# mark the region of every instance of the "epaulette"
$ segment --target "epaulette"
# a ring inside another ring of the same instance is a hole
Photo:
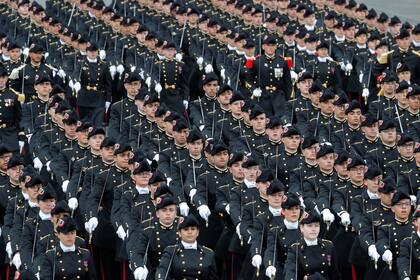
[[[326,244],[332,244],[332,241],[325,239],[321,239],[321,243],[322,242]]]
[[[418,56],[420,56],[420,51],[417,51],[413,50],[413,53]]]
[[[130,193],[132,193],[132,191],[133,190],[129,189],[125,191],[124,190],[123,194]]]
[[[383,53],[378,59],[378,62],[381,64],[387,64],[388,62],[388,55],[392,54],[394,51],[395,50],[391,50],[391,51]]]

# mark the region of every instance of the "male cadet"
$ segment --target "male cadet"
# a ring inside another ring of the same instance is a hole
[[[90,121],[94,127],[102,127],[104,114],[107,112],[111,103],[111,77],[106,63],[99,59],[98,54],[98,48],[95,44],[91,43],[87,50],[87,54],[85,59],[79,66],[74,75],[75,81],[72,88],[76,97],[76,103],[79,109],[81,120]]]
[[[397,101],[395,97],[396,85],[396,78],[393,71],[386,70],[381,74],[380,79],[383,84],[382,88],[378,94],[377,99],[372,101],[370,108],[369,106],[369,111],[378,119],[395,119],[395,106]]]
[[[108,128],[108,136],[114,139],[118,139],[119,138],[123,128],[123,122],[125,118],[131,115],[136,112],[136,107],[134,102],[136,96],[140,90],[141,86],[140,76],[136,73],[127,73],[123,81],[127,96],[121,100],[111,105],[110,118]]]
[[[403,111],[399,118],[401,122],[404,129],[408,129],[410,125],[411,127],[415,126],[419,127],[420,125],[420,88],[419,86],[415,86],[413,87],[408,87],[408,89],[406,93],[407,102],[408,104],[407,108]],[[417,140],[420,137],[416,137]]]
[[[21,106],[19,101],[17,92],[12,90],[7,87],[8,76],[6,68],[4,66],[0,66],[0,135],[0,142],[7,145],[13,152],[18,152],[22,150],[25,139],[26,138],[23,131],[20,127],[19,123],[22,117]]]

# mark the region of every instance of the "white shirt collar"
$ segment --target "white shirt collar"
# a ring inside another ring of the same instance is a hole
[[[75,250],[76,249],[74,243],[73,245],[69,247],[70,246],[65,246],[61,241],[60,243],[60,247],[63,251],[64,253],[69,252],[74,252]]]
[[[51,213],[44,213],[41,211],[39,211],[39,217],[43,220],[51,220]]]
[[[3,61],[9,61],[10,59],[10,57],[4,54],[2,54],[2,57]]]
[[[420,232],[418,231],[417,230],[417,234],[420,238]]]
[[[244,55],[244,52],[237,49],[235,50],[238,55]]]
[[[244,56],[247,60],[255,60],[255,56],[247,56],[245,53]]]
[[[167,58],[163,55],[157,54],[159,60],[161,60],[161,61],[166,59]]]
[[[420,42],[417,42],[413,40],[412,42],[414,46],[419,47],[420,46]]]
[[[377,193],[373,193],[368,190],[367,189],[367,193],[369,197],[369,198],[373,200],[374,199],[379,199],[379,195]]]
[[[93,59],[91,59],[88,57],[86,57],[89,63],[97,63],[98,59],[97,58]]]
[[[366,49],[367,45],[366,47],[366,44],[361,45],[357,44],[357,47],[360,49]]]
[[[28,200],[29,199],[29,195],[26,193],[22,191],[21,192],[25,200]]]
[[[318,61],[321,62],[327,62],[327,57],[317,57]]]
[[[312,25],[305,25],[305,28],[309,31],[314,31],[316,26],[316,19]]]
[[[290,222],[285,219],[284,218],[284,223],[287,229],[298,229],[299,224],[298,221],[294,222]]]
[[[86,51],[80,51],[80,53],[82,56],[86,56]]]
[[[244,182],[248,189],[249,188],[255,188],[256,186],[256,182],[254,182],[248,181],[245,177]]]
[[[311,55],[315,55],[316,51],[314,50],[310,50],[306,49],[307,54]]]
[[[313,240],[308,240],[304,238],[304,240],[308,247],[309,246],[314,246],[318,245],[318,241],[317,239]]]
[[[369,51],[372,55],[376,53],[376,51],[369,48],[368,51],[369,49]]]
[[[136,188],[138,192],[140,195],[143,194],[149,194],[149,189],[146,187],[144,187],[136,186]]]
[[[236,50],[236,47],[229,45],[227,46],[229,50],[233,51]]]
[[[197,241],[196,241],[193,243],[189,243],[182,241],[181,240],[182,246],[183,244],[184,249],[193,249],[197,250]]]
[[[31,208],[38,207],[38,204],[34,202],[31,202],[28,198],[28,203]]]
[[[280,208],[274,208],[270,206],[269,205],[269,210],[272,214],[274,216],[280,216],[282,211],[282,209]]]
[[[338,37],[335,35],[334,35],[336,40],[339,42],[344,42],[345,40],[345,36],[339,37]]]
[[[301,45],[300,47],[298,43],[296,46],[299,51],[305,51],[306,50],[306,46],[301,47]]]
[[[289,43],[285,41],[285,45],[289,47],[291,47],[295,46],[295,42]]]

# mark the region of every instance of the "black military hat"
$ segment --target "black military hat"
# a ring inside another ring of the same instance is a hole
[[[130,157],[128,163],[131,164],[135,164],[140,162],[147,158],[146,157],[146,156],[142,150],[136,150],[134,153],[130,154]]]
[[[297,128],[295,126],[291,125],[285,125],[283,128],[283,132],[282,137],[290,137],[296,135],[301,135],[301,134]]]
[[[218,79],[217,75],[212,72],[210,73],[209,73],[205,75],[203,75],[203,85],[207,84],[213,81],[218,81]]]
[[[227,148],[226,144],[221,141],[218,141],[220,142],[214,144],[210,152],[211,155],[213,156],[220,152],[224,151],[228,151],[228,146]]]
[[[269,17],[268,16],[265,22],[272,23],[276,22],[277,18],[275,15],[270,14]]]
[[[384,119],[382,123],[379,127],[379,131],[381,132],[381,131],[393,128],[396,128],[397,127],[395,121],[391,119]]]
[[[250,120],[254,119],[260,115],[263,114],[265,114],[265,112],[263,108],[257,104],[252,107],[251,112],[249,116]]]
[[[182,117],[179,113],[172,111],[170,111],[170,112],[164,119],[165,122],[172,122],[178,120]]]
[[[356,7],[357,7],[357,2],[353,0],[349,0],[347,5],[346,8],[348,9],[352,9]]]
[[[41,188],[37,197],[37,200],[40,201],[44,201],[50,199],[56,199],[56,193],[52,186],[48,184],[47,186],[42,189]]]
[[[141,81],[141,78],[139,74],[135,72],[130,72],[132,73],[127,73],[124,79],[124,83],[129,83],[137,81]]]
[[[51,214],[56,215],[58,215],[62,213],[71,213],[71,211],[66,201],[64,200],[60,200],[62,201],[58,201],[55,206],[51,213]]]
[[[411,71],[407,64],[405,63],[398,63],[396,69],[397,74],[403,72],[409,72]]]
[[[366,113],[363,117],[362,115],[362,122],[361,126],[365,126],[369,127],[373,125],[378,122],[378,120],[374,115],[370,113]]]
[[[367,165],[366,161],[365,161],[359,156],[355,154],[353,156],[352,154],[348,160],[348,164],[347,169],[349,170],[357,166],[361,166],[361,165],[365,166]]]
[[[367,42],[375,41],[377,40],[381,40],[380,36],[377,32],[373,32],[373,34],[372,32],[368,38]]]
[[[254,158],[250,157],[246,159],[246,161],[242,163],[242,167],[244,168],[248,168],[256,166],[259,166],[259,163]]]
[[[56,84],[56,86],[55,84],[51,92],[51,95],[54,96],[60,93],[65,93],[65,91],[60,85]]]
[[[315,223],[319,223],[321,222],[321,218],[319,214],[317,213],[315,209],[314,209],[309,212],[306,212],[304,213],[300,222],[301,225]]]
[[[156,210],[159,210],[171,205],[177,205],[177,203],[173,195],[167,194],[160,196],[156,198]]]
[[[12,152],[7,145],[3,144],[0,144],[0,156],[2,156],[7,153],[11,153]]]
[[[287,189],[281,181],[276,178],[274,178],[267,189],[267,195],[273,195],[280,192],[284,192],[284,194],[287,190]]]
[[[316,50],[323,49],[323,48],[325,49],[329,49],[329,45],[330,46],[328,42],[324,41],[322,41],[316,46]]]
[[[142,87],[139,91],[135,97],[135,100],[139,100],[144,101],[144,97],[151,92],[149,90],[147,87]]]
[[[335,165],[339,165],[343,163],[343,162],[347,162],[347,161],[349,157],[349,153],[344,149],[338,149],[336,152],[337,156],[334,163]]]
[[[237,162],[242,161],[245,159],[245,155],[243,153],[237,152],[232,152],[230,155],[229,162],[228,160],[228,165],[229,167],[233,165],[233,164]]]
[[[77,124],[79,120],[79,116],[78,116],[76,111],[68,111],[70,112],[66,112],[63,117],[63,123],[67,125]]]
[[[343,30],[348,30],[353,27],[355,27],[355,23],[351,22],[353,21],[348,20],[346,21],[345,21],[343,26]]]
[[[339,97],[335,100],[334,105],[338,106],[343,105],[349,103],[347,95],[343,92],[337,92],[337,96]]]
[[[330,90],[325,90],[323,93],[322,91],[319,99],[319,102],[326,102],[330,100],[334,100],[335,98],[335,93]]]
[[[379,167],[375,165],[370,165],[369,164],[368,169],[364,176],[365,179],[370,180],[374,179],[374,178],[379,176],[383,174],[382,173]]]
[[[289,209],[296,206],[300,206],[300,201],[298,196],[294,193],[289,193],[283,196],[283,200],[281,205],[282,209]]]
[[[334,4],[337,5],[345,5],[346,4],[346,0],[334,0]]]
[[[136,166],[134,170],[133,171],[133,175],[137,175],[142,173],[145,172],[151,172],[152,170],[149,164],[146,159],[143,159],[142,161],[135,164]]]
[[[368,31],[364,28],[360,28],[355,34],[355,38],[356,37],[363,35],[367,35],[366,36],[368,35]]]
[[[405,90],[409,89],[410,85],[405,81],[404,80],[402,81],[397,84],[396,93],[399,93]]]
[[[194,215],[190,214],[186,217],[180,217],[179,219],[178,230],[180,230],[189,227],[195,227],[198,229],[199,227],[199,223],[195,217]]]
[[[412,31],[413,36],[414,35],[416,35],[420,34],[420,23],[418,23],[414,28]]]
[[[201,132],[196,128],[194,128],[194,129],[190,131],[188,136],[187,139],[187,143],[192,143],[198,140],[203,140],[204,138]]]
[[[88,138],[90,138],[96,135],[104,135],[105,137],[106,133],[105,130],[103,128],[99,127],[90,127],[88,130]]]
[[[71,217],[69,216],[64,216],[58,220],[58,222],[56,230],[58,233],[62,233],[65,234],[74,231],[78,230],[77,229],[76,221]]]
[[[100,148],[115,146],[116,143],[115,140],[110,137],[105,137],[103,141],[101,143]]]
[[[388,21],[389,19],[388,15],[386,13],[382,12],[379,16],[377,20],[378,23],[384,23]]]
[[[2,63],[0,66],[0,77],[8,76],[8,72],[7,70],[3,65]]]
[[[29,173],[25,176],[25,187],[27,188],[31,188],[37,185],[42,185],[44,184],[41,176],[37,174]]]
[[[166,195],[168,194],[173,195],[173,193],[171,189],[170,189],[166,183],[162,183],[156,190],[154,194],[154,198],[160,197],[161,196]]]
[[[410,195],[406,192],[401,190],[397,190],[393,195],[392,197],[391,204],[393,206],[397,204],[399,202],[404,199],[406,199],[410,200]]]
[[[318,40],[318,36],[314,34],[311,34],[307,37],[306,37],[304,41],[306,42],[304,43],[310,43],[317,42]],[[305,35],[304,36],[305,38]]]
[[[333,11],[330,11],[328,12],[327,12],[324,18],[326,20],[327,20],[336,19],[334,18],[338,15]]]
[[[312,146],[316,144],[318,144],[318,142],[314,137],[310,136],[309,137],[305,137],[303,143],[301,144],[301,148],[304,149],[310,148]]]
[[[156,170],[152,175],[149,180],[148,183],[150,185],[163,182],[166,182],[166,177],[163,173],[162,171]]]
[[[150,93],[145,95],[143,101],[144,99],[144,106],[157,102],[160,102],[158,95],[154,93]]]
[[[409,31],[405,29],[401,29],[399,34],[394,38],[399,39],[404,39],[410,37],[410,35]]]
[[[317,153],[316,158],[318,159],[328,154],[334,153],[334,149],[331,143],[325,142],[320,144],[320,147]]]
[[[19,49],[22,47],[15,41],[10,41],[7,45],[7,50],[9,51],[13,49]]]
[[[116,143],[114,146],[114,155],[117,155],[123,153],[127,151],[131,151],[132,149],[132,148],[129,144],[125,143]]]
[[[373,19],[377,17],[377,13],[373,8],[369,10],[367,16],[366,14],[366,19]]]
[[[268,120],[268,122],[266,126],[267,129],[272,129],[282,126],[282,123],[279,117],[275,116],[271,116]]]
[[[413,87],[409,87],[408,90],[407,97],[416,96],[420,95],[420,88],[419,86],[415,86]]]
[[[308,79],[313,79],[313,77],[311,73],[306,71],[304,72],[302,72],[298,74],[298,80],[296,81],[300,82]]]
[[[22,6],[23,5],[30,5],[30,1],[28,0],[20,0],[22,1],[18,1],[18,7]]]
[[[296,38],[301,39],[305,39],[305,38],[308,34],[305,28],[300,28],[297,32],[295,36]],[[314,38],[314,36],[311,37]],[[306,43],[306,40],[305,41]]]
[[[90,122],[86,121],[84,122],[78,121],[77,124],[76,132],[79,132],[89,130],[92,126],[92,124]]]
[[[310,94],[318,92],[322,92],[324,89],[324,88],[319,80],[316,80],[309,89],[309,92]]]
[[[37,44],[32,44],[29,50],[29,52],[37,53],[40,52],[44,52],[44,48],[41,45]]]
[[[384,178],[379,185],[378,192],[385,194],[390,193],[396,190],[396,187],[397,185],[395,181],[391,176]]]
[[[163,45],[163,49],[176,49],[176,46],[174,42],[170,41]]]
[[[35,78],[35,85],[42,84],[40,83],[50,82],[51,84],[51,80],[50,77],[46,74],[42,74],[36,77]]]
[[[256,47],[255,43],[251,40],[247,40],[245,44],[243,46],[244,49],[251,49]]]
[[[169,113],[169,108],[164,103],[160,103],[160,105],[156,111],[155,113],[155,117],[161,117],[165,116],[168,111]]]
[[[178,132],[182,131],[180,130],[188,129],[188,124],[185,119],[181,118],[177,120],[176,121],[174,126],[173,124],[173,131]]]
[[[392,17],[391,17],[389,25],[392,26],[397,25],[395,24],[400,24],[401,22],[402,21],[398,18],[400,17],[394,16]]]
[[[88,51],[98,51],[99,49],[96,43],[91,42],[89,43],[88,44],[88,45],[86,49]]]
[[[232,96],[230,100],[230,104],[231,104],[237,101],[245,101],[245,97],[243,96],[241,92],[237,91],[234,91]]]
[[[256,183],[263,182],[269,182],[273,181],[275,177],[274,176],[273,172],[269,169],[263,169],[258,177],[257,176]]]
[[[345,114],[349,114],[352,111],[357,109],[361,109],[361,107],[358,101],[354,100],[352,100],[351,103],[350,102],[348,106],[346,106]]]
[[[401,134],[397,142],[397,146],[401,146],[409,142],[413,142],[414,144],[414,139],[409,135],[405,134]]]
[[[418,207],[417,207],[413,215],[413,219],[415,219],[420,218],[420,208]]]
[[[9,160],[7,164],[7,169],[10,169],[17,166],[24,165],[23,161],[21,157],[17,155],[13,155]]]
[[[293,26],[289,25],[284,32],[284,35],[290,35],[288,36],[294,35],[296,34],[296,30]]]
[[[219,89],[217,93],[217,97],[218,96],[222,94],[227,91],[233,91],[232,87],[228,86],[230,85],[225,84],[223,85],[219,88]]]
[[[305,17],[303,18],[306,18],[316,13],[315,12],[313,9],[309,8],[308,7],[305,11],[303,16]]]
[[[385,46],[388,47],[389,47],[388,42],[384,39],[380,41],[379,44],[376,45],[375,49],[377,49]]]

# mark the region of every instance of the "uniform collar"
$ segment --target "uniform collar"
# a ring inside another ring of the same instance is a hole
[[[308,240],[304,238],[304,240],[306,244],[309,248],[309,246],[314,246],[318,245],[318,239],[312,240]]]
[[[366,190],[369,198],[372,200],[379,199],[379,195],[377,193],[373,193],[368,190]]]
[[[51,213],[43,213],[40,209],[39,213],[39,217],[42,219],[40,220],[51,220]]]
[[[70,246],[65,246],[61,241],[60,243],[60,248],[62,249],[63,253],[69,252],[73,252],[77,249],[76,248],[74,244],[73,245],[69,247]]]
[[[181,242],[181,243],[185,250],[186,249],[197,250],[197,241],[196,241],[193,243],[189,243],[182,241]]]
[[[245,186],[248,188],[256,188],[256,182],[254,182],[248,181],[245,177],[244,182]]]
[[[283,220],[285,225],[287,229],[291,230],[292,229],[298,229],[299,223],[298,221],[294,222],[290,222],[285,219]]]
[[[396,224],[399,225],[404,225],[409,224],[410,220],[410,219],[405,220],[407,221],[401,221],[396,218],[394,218]]]
[[[145,194],[149,194],[149,189],[146,187],[141,187],[136,185],[136,189],[139,194],[141,195]]]

